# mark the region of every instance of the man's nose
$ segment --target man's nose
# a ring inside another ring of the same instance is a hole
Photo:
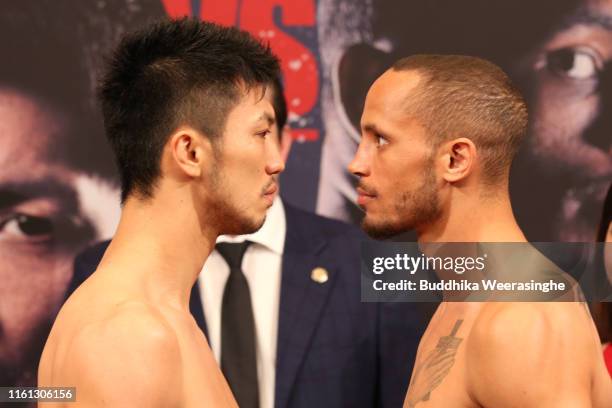
[[[280,148],[275,143],[270,143],[266,151],[266,173],[270,175],[281,173],[285,168],[285,164],[283,160],[280,152]]]
[[[359,177],[369,176],[370,172],[369,159],[362,144],[360,144],[358,149],[352,161],[348,166],[348,170],[353,174]]]

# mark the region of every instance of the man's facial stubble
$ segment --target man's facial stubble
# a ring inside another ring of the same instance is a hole
[[[436,184],[433,163],[433,157],[428,158],[422,174],[422,182],[418,187],[412,189],[408,188],[400,192],[393,198],[394,202],[392,206],[394,213],[389,216],[379,220],[375,220],[368,218],[367,213],[362,222],[362,227],[367,234],[375,239],[386,239],[411,230],[418,229],[422,226],[432,223],[439,217],[441,211]]]

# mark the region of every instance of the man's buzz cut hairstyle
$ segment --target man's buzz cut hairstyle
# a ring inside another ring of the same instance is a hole
[[[143,200],[152,197],[155,185],[160,176],[160,161],[163,148],[172,132],[182,125],[191,126],[213,141],[222,136],[228,114],[244,95],[245,91],[257,88],[266,89],[280,74],[278,59],[273,55],[268,45],[263,44],[246,32],[233,27],[226,27],[190,18],[176,20],[162,20],[123,37],[109,60],[98,89],[106,134],[115,155],[121,182],[121,198],[123,203],[133,193]]]
[[[430,135],[432,144],[435,148],[445,141],[460,137],[466,137],[473,141],[477,148],[482,161],[483,171],[483,182],[494,185],[507,176],[513,159],[526,133],[528,120],[527,107],[522,95],[501,68],[486,60],[477,57],[458,55],[414,55],[397,61],[391,68],[396,71],[416,71],[421,77],[417,87],[407,100],[406,111],[423,125]]]

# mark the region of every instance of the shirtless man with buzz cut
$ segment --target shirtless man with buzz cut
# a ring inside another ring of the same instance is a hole
[[[44,349],[39,368],[39,386],[76,387],[76,402],[48,406],[93,407],[237,407],[236,403],[203,335],[189,311],[189,295],[205,260],[213,248],[218,234],[249,234],[260,228],[277,189],[275,176],[285,168],[274,138],[268,137],[275,121],[274,109],[265,94],[273,80],[279,75],[279,63],[269,50],[243,31],[189,19],[158,23],[125,37],[113,55],[99,92],[107,135],[115,154],[122,183],[123,212],[117,231],[96,272],[78,288],[61,309]]]
[[[362,139],[349,170],[359,178],[358,203],[366,211],[362,227],[373,237],[389,237],[408,230],[415,230],[420,244],[451,242],[527,242],[515,220],[508,193],[510,164],[527,129],[527,109],[522,97],[500,68],[484,60],[468,56],[416,55],[398,61],[376,80],[368,92],[361,120]],[[523,407],[553,408],[566,407],[612,407],[612,383],[605,367],[595,326],[581,302],[442,302],[432,318],[420,344],[404,407]],[[534,267],[538,262],[526,260],[524,267]]]

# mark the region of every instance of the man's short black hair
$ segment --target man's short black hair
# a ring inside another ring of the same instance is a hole
[[[279,63],[269,48],[247,33],[236,28],[222,26],[189,18],[177,20],[163,20],[124,37],[112,56],[98,92],[101,103],[106,133],[116,157],[122,188],[122,201],[135,192],[142,198],[150,198],[160,174],[160,162],[162,150],[172,132],[181,125],[192,126],[214,141],[222,135],[228,114],[244,94],[244,90],[269,86],[279,76]]]

